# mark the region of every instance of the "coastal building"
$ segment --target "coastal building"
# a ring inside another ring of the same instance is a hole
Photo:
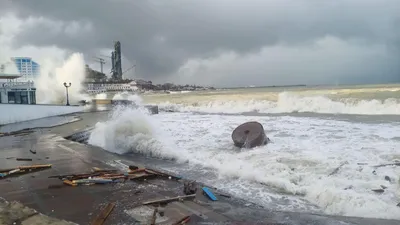
[[[15,64],[21,76],[19,79],[19,80],[24,81],[32,81],[40,75],[40,65],[34,61],[29,57],[14,57],[10,59],[15,63]]]
[[[117,92],[126,91],[131,91],[133,92],[138,90],[137,82],[133,81],[120,81],[118,82],[85,82],[86,90],[89,93],[99,93],[117,91]]]
[[[15,75],[0,73],[0,103],[17,104],[36,104],[36,89],[34,85],[33,81],[26,81],[22,82],[17,80],[22,77],[19,75]]]

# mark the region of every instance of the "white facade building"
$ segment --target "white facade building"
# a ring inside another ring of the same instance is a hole
[[[135,81],[130,81],[132,82],[90,82],[86,83],[86,91],[89,93],[99,93],[115,91],[121,92],[122,91],[137,91],[138,89],[137,85]]]
[[[34,85],[33,81],[21,82],[15,80],[21,76],[13,75],[0,74],[0,103],[15,104],[36,104],[36,89]]]

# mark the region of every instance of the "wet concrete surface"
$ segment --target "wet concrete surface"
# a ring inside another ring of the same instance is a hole
[[[90,172],[93,167],[108,169],[120,168],[126,165],[157,167],[156,160],[149,159],[145,161],[135,158],[113,154],[100,148],[71,141],[62,138],[94,126],[97,122],[107,120],[108,112],[79,113],[81,120],[22,136],[0,137],[0,169],[36,164],[53,164],[51,169],[16,177],[0,180],[0,196],[9,201],[17,201],[46,215],[80,224],[89,224],[109,202],[115,202],[116,206],[104,224],[148,224],[149,216],[155,208],[151,206],[142,206],[143,201],[183,195],[183,182],[163,178],[149,179],[145,181],[128,181],[124,183],[75,187],[65,186],[55,189],[48,189],[49,185],[57,185],[62,184],[61,180],[48,178],[49,176]],[[218,201],[212,202],[198,191],[195,202],[191,201],[175,202],[167,205],[164,217],[157,216],[158,224],[171,224],[188,215],[192,216],[189,224],[240,224],[275,224],[328,225],[332,224],[387,225],[399,225],[400,221],[356,218],[287,212],[280,212],[258,206],[240,199],[223,197],[218,195]],[[32,162],[16,161],[14,157],[32,158]],[[36,149],[36,154],[32,154],[29,150]]]
[[[25,129],[40,128],[49,128],[62,125],[64,124],[78,121],[81,119],[73,114],[69,115],[63,116],[57,116],[51,117],[32,120],[15,123],[3,125],[0,126],[0,133],[5,133],[17,131]]]

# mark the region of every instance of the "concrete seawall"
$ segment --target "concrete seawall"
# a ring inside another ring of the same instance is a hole
[[[63,115],[82,111],[85,109],[81,106],[75,106],[53,105],[39,105],[17,104],[0,104],[0,112],[2,112],[0,115],[0,125],[25,121],[43,118],[53,116]]]

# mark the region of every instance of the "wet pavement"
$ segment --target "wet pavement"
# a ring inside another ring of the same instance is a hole
[[[71,141],[63,138],[94,126],[97,122],[106,120],[108,116],[108,111],[77,114],[81,120],[50,128],[43,128],[39,131],[21,136],[14,136],[0,137],[0,169],[11,168],[35,164],[53,164],[51,169],[24,175],[0,180],[0,196],[8,201],[17,201],[46,215],[80,224],[89,224],[109,202],[117,204],[104,224],[148,224],[154,208],[153,206],[142,206],[143,201],[184,195],[183,190],[183,182],[165,178],[157,178],[139,181],[127,181],[123,183],[71,187],[63,184],[57,188],[49,188],[50,185],[60,185],[63,181],[48,176],[90,172],[93,167],[104,169],[119,169],[130,165],[152,167],[157,167],[156,160],[149,159],[145,161],[135,158],[113,154],[100,148]],[[172,224],[186,216],[191,216],[190,224],[243,224],[301,224],[308,225],[326,224],[399,225],[400,221],[353,218],[289,212],[279,212],[261,207],[243,200],[218,195],[218,191],[214,189],[219,201],[209,201],[198,189],[195,201],[172,202],[166,206],[164,217],[158,216],[156,220],[157,224]],[[31,158],[33,161],[17,161],[16,158]],[[31,153],[32,148],[37,154]]]

